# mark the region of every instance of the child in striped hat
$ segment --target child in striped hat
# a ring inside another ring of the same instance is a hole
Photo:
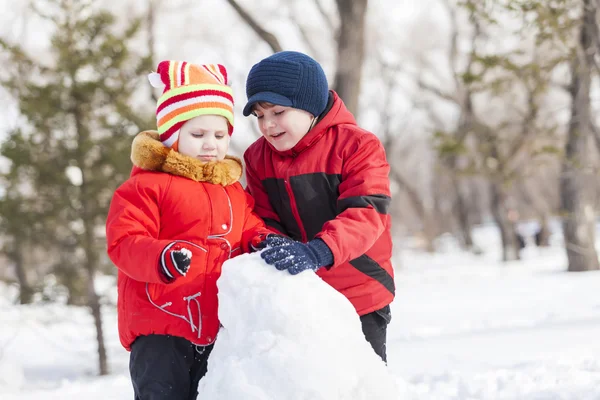
[[[192,399],[196,397],[198,383],[207,370],[207,360],[220,327],[218,316],[217,282],[224,261],[248,250],[250,238],[268,233],[261,219],[253,213],[253,201],[238,181],[242,173],[241,160],[227,155],[230,138],[233,131],[233,98],[225,67],[221,65],[199,65],[176,61],[163,61],[149,77],[152,86],[165,88],[157,104],[157,131],[141,132],[133,141],[131,157],[134,165],[130,178],[115,191],[111,204],[106,225],[108,254],[118,269],[118,325],[121,344],[131,352],[130,369],[136,399]]]

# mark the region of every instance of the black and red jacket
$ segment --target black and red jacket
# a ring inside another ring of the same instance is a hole
[[[355,119],[335,92],[331,91],[327,110],[314,127],[293,149],[279,153],[264,138],[260,138],[248,148],[244,155],[247,171],[247,189],[255,200],[255,212],[274,230],[303,242],[316,238],[322,239],[333,252],[334,262],[332,268],[321,268],[317,273],[321,278],[349,299],[360,316],[383,308],[393,300],[395,292],[394,276],[391,260],[392,251],[391,220],[388,210],[390,205],[389,168],[383,146],[375,135],[357,126]]]

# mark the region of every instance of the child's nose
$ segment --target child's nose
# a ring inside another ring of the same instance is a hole
[[[266,127],[271,128],[275,126],[276,126],[275,120],[272,118],[270,118],[266,120]]]
[[[215,140],[209,139],[207,140],[205,140],[203,144],[203,148],[206,150],[211,150],[215,148],[216,147],[216,143]]]

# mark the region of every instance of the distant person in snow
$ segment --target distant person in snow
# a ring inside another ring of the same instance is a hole
[[[266,231],[262,219],[253,213],[253,201],[238,181],[242,174],[241,160],[226,155],[233,130],[233,99],[225,68],[221,65],[196,65],[185,62],[163,61],[149,78],[153,86],[165,89],[156,106],[158,131],[148,131],[138,134],[133,141],[131,156],[134,166],[129,179],[115,191],[106,223],[108,254],[118,269],[118,321],[120,342],[130,352],[130,371],[136,400],[181,400],[196,399],[198,383],[207,371],[207,360],[220,327],[217,311],[217,283],[224,261],[247,250],[250,239]]]
[[[262,137],[250,146],[244,154],[248,190],[255,199],[255,210],[275,233],[254,238],[253,243],[256,249],[267,248],[260,254],[266,262],[294,274],[307,270],[315,271],[322,279],[349,299],[359,314],[364,334],[377,354],[386,361],[386,328],[391,319],[390,305],[395,295],[394,273],[391,262],[392,248],[391,232],[389,167],[382,143],[375,135],[359,127],[339,96],[330,90],[322,67],[313,58],[298,52],[284,51],[273,54],[253,66],[247,78],[246,89],[248,101],[243,110],[244,116],[255,115]]]

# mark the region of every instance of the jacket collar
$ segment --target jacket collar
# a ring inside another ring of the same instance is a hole
[[[228,155],[224,160],[213,162],[203,162],[192,157],[187,156],[165,146],[160,142],[158,132],[154,131],[145,131],[138,134],[133,141],[131,155],[131,159],[134,165],[143,170],[165,172],[170,174],[184,177],[199,182],[204,182],[226,186],[237,182],[240,178],[242,174],[242,164],[239,159]],[[135,168],[132,175],[136,173]]]

